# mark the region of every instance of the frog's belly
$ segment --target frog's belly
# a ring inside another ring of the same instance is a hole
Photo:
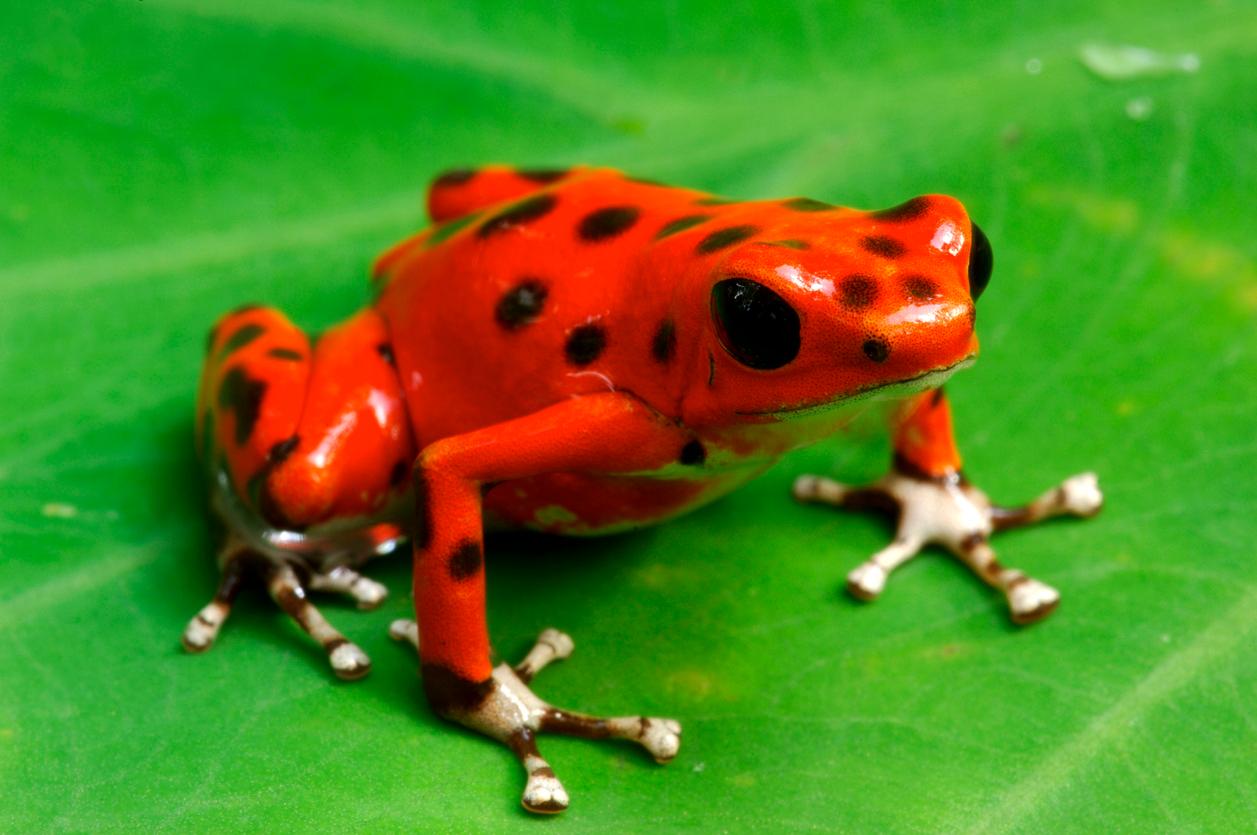
[[[599,476],[571,473],[552,473],[498,484],[487,493],[484,500],[486,521],[491,527],[524,528],[565,535],[594,535],[611,533],[656,523],[689,511],[724,495],[761,472],[763,468],[757,467],[681,479],[668,479],[640,476]]]

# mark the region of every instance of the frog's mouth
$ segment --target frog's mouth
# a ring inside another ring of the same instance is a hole
[[[737,411],[738,415],[759,416],[794,415],[826,411],[846,406],[862,400],[896,398],[939,387],[956,372],[970,366],[975,362],[976,354],[971,354],[961,360],[948,366],[931,370],[906,379],[864,387],[848,395],[820,403],[756,411]]]

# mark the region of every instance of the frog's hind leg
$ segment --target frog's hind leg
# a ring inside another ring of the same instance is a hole
[[[373,608],[388,596],[384,586],[359,574],[357,567],[371,557],[388,551],[405,533],[395,517],[407,503],[408,474],[415,452],[385,323],[369,309],[332,328],[313,342],[278,310],[248,306],[225,316],[212,332],[201,388],[198,430],[200,446],[212,475],[212,506],[228,532],[218,560],[224,573],[218,593],[185,630],[184,645],[193,652],[208,649],[230,610],[231,600],[246,574],[262,581],[275,602],[325,648],[334,671],[342,678],[359,678],[370,669],[366,655],[330,624],[307,598],[307,590],[326,590],[348,595],[362,608]]]
[[[940,389],[910,399],[897,415],[894,468],[871,485],[855,488],[818,476],[801,476],[794,484],[794,496],[801,501],[829,504],[850,509],[886,511],[897,518],[895,537],[891,544],[848,574],[847,589],[857,598],[870,601],[880,595],[891,572],[917,554],[926,544],[938,543],[961,559],[985,582],[1004,593],[1013,622],[1026,625],[1042,619],[1056,609],[1060,595],[1054,588],[1000,563],[989,541],[994,532],[1031,524],[1057,515],[1090,516],[1098,512],[1103,500],[1096,477],[1089,473],[1073,476],[1026,505],[1010,508],[993,505],[985,494],[963,477],[953,439],[949,409]]]

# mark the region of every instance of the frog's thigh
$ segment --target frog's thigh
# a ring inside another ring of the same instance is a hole
[[[325,332],[311,348],[310,339],[277,310],[254,307],[226,318],[216,329],[202,387],[204,431],[223,458],[235,490],[271,524],[280,529],[298,529],[337,517],[369,515],[381,509],[393,494],[404,489],[415,453],[386,328],[380,316],[368,309]]]
[[[295,431],[306,398],[311,360],[311,349],[309,337],[277,309],[246,305],[223,316],[211,331],[200,384],[197,424],[198,445],[209,467],[216,468],[221,458],[236,491],[244,496],[250,479],[261,470],[272,450],[282,450]]]

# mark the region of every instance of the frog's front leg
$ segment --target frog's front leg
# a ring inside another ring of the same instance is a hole
[[[433,443],[421,452],[413,473],[417,508],[414,576],[419,648],[425,692],[436,713],[503,742],[517,755],[529,776],[521,802],[532,812],[557,812],[567,807],[568,795],[536,748],[536,735],[551,732],[594,738],[621,737],[639,742],[660,762],[673,758],[679,745],[680,726],[672,720],[639,717],[595,718],[553,707],[534,695],[527,683],[543,664],[570,651],[570,639],[555,633],[543,633],[543,642],[517,667],[491,664],[485,613],[481,499],[482,485],[554,472],[623,473],[657,470],[677,460],[691,437],[628,394],[608,393],[570,399],[525,417]],[[406,627],[399,627],[394,634],[406,636]]]
[[[949,407],[941,389],[921,394],[906,403],[895,415],[895,457],[893,470],[871,485],[855,488],[818,476],[803,476],[795,481],[794,494],[799,500],[831,504],[848,508],[885,510],[897,516],[896,536],[891,544],[852,571],[848,577],[848,590],[859,599],[872,600],[881,593],[890,573],[930,543],[942,545],[969,565],[980,578],[1005,594],[1014,623],[1029,624],[1048,616],[1060,601],[1057,590],[999,562],[989,541],[994,532],[1033,523],[1057,515],[1091,516],[1098,512],[1104,501],[1094,473],[1076,475],[1024,506],[1010,508],[993,505],[984,492],[966,481],[960,471],[960,458],[954,443]]]

